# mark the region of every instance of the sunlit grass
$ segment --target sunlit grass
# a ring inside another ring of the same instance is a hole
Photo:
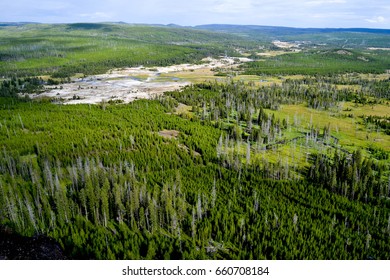
[[[297,129],[302,132],[308,131],[310,126],[317,128],[322,132],[324,127],[329,125],[332,136],[337,137],[340,145],[345,147],[351,151],[361,148],[365,149],[371,144],[375,143],[378,146],[386,150],[390,151],[390,136],[376,131],[371,131],[367,129],[361,124],[357,118],[344,117],[344,113],[353,113],[357,116],[362,115],[388,116],[390,110],[390,106],[384,105],[367,106],[352,107],[352,112],[343,112],[337,113],[326,111],[312,109],[303,104],[299,105],[285,105],[281,106],[280,110],[276,111],[267,110],[267,112],[272,113],[278,118],[288,118],[290,124],[294,125],[294,120],[295,118],[298,124]],[[354,103],[345,103],[343,108],[350,108]]]

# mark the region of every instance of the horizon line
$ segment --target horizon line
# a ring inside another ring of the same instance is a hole
[[[358,29],[356,30],[386,30],[390,31],[390,28],[384,28],[358,27],[299,27],[280,25],[247,24],[221,23],[209,23],[194,25],[182,25],[174,23],[170,23],[166,24],[162,23],[142,23],[119,21],[86,21],[64,22],[58,22],[54,23],[46,22],[20,21],[3,21],[5,22],[0,22],[0,26],[13,25],[43,24],[52,25],[82,24],[114,24],[137,25],[162,26],[170,27],[174,27],[193,28],[205,26],[226,26],[249,27],[264,27],[277,28],[300,29],[314,29],[341,30],[345,29],[350,30]]]

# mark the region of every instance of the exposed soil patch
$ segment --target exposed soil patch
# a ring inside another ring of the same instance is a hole
[[[367,62],[369,62],[369,59],[366,58],[362,56],[358,56],[360,57],[357,57],[357,59]]]
[[[374,47],[370,47],[366,49],[371,50],[383,50],[387,51],[390,50],[390,48],[382,48]]]
[[[197,157],[200,156],[201,156],[201,154],[193,150],[192,151],[193,156]]]
[[[178,144],[178,147],[182,149],[188,153],[191,153],[192,156],[197,157],[201,156],[201,154],[195,151],[189,149],[186,145],[182,144]]]
[[[187,105],[182,103],[179,103],[177,107],[175,109],[175,113],[178,114],[184,114],[188,113],[192,110],[192,106]]]
[[[49,90],[39,95],[34,95],[35,98],[44,97],[52,98],[67,104],[96,104],[102,102],[114,101],[119,100],[125,103],[128,103],[137,99],[149,99],[162,94],[167,91],[172,91],[177,90],[184,86],[190,84],[187,82],[174,82],[170,81],[162,82],[153,82],[150,77],[147,81],[142,81],[135,78],[130,73],[126,76],[119,78],[115,76],[111,77],[107,77],[102,75],[77,80],[73,83],[65,84],[60,89],[56,88],[46,88]]]
[[[299,44],[289,42],[285,42],[277,40],[276,40],[272,42],[274,45],[280,48],[286,49],[297,48],[299,47]]]
[[[348,51],[344,50],[339,50],[335,53],[342,55],[350,55],[348,56],[352,55],[352,53]]]
[[[169,139],[177,139],[178,136],[180,132],[176,130],[161,130],[163,131],[159,131],[158,134],[163,137]]]
[[[178,144],[178,147],[184,150],[185,150],[188,154],[190,150],[186,145],[182,144]]]

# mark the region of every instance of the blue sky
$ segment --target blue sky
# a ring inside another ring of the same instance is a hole
[[[155,23],[166,24],[173,23],[183,25],[195,25],[215,23],[232,24],[245,24],[302,27],[339,27],[343,28],[352,27],[383,28],[390,29],[390,0],[256,0],[190,0],[184,1],[172,0],[59,0],[12,0],[0,2],[0,22],[30,21],[48,23],[92,22],[121,21],[132,23]]]

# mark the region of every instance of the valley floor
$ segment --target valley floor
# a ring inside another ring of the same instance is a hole
[[[112,101],[113,102],[128,103],[137,99],[150,99],[163,94],[164,92],[177,90],[189,84],[193,81],[210,79],[215,78],[213,69],[227,68],[233,66],[237,67],[242,61],[250,61],[250,59],[240,58],[222,58],[218,59],[208,58],[204,58],[200,64],[184,64],[161,67],[146,68],[142,66],[129,68],[118,69],[114,69],[105,74],[90,76],[86,77],[74,78],[71,83],[62,84],[61,86],[46,86],[46,91],[38,94],[30,95],[33,98],[49,98],[65,104],[95,104]]]

